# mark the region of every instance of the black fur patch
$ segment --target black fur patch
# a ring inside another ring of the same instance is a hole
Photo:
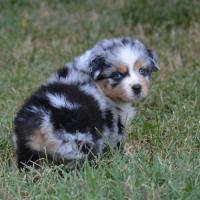
[[[124,133],[124,126],[121,121],[120,116],[118,116],[118,133],[119,135],[123,135]]]
[[[108,75],[104,74],[103,73],[104,69],[107,69],[111,67],[111,64],[107,63],[105,59],[105,58],[102,57],[102,56],[98,56],[93,60],[92,60],[89,66],[91,71],[91,75],[94,80],[101,80],[107,78]],[[97,76],[96,77],[96,72],[99,75]]]
[[[132,47],[133,46],[135,45],[135,40],[132,38],[124,37],[121,41],[123,45],[130,45],[130,43]]]
[[[68,74],[68,68],[66,67],[59,69],[57,73],[58,73],[59,78],[66,78]]]
[[[111,129],[113,128],[113,114],[111,110],[107,109],[104,113],[105,117],[105,124],[107,124],[108,128]]]
[[[151,59],[151,64],[149,68],[150,68],[151,72],[155,72],[159,71],[159,67],[157,66],[156,65],[157,61],[157,57],[156,53],[152,50],[151,49],[147,49],[147,52],[149,56]]]

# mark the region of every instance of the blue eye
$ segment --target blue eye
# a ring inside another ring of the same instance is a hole
[[[148,74],[148,73],[147,69],[143,68],[141,68],[140,67],[139,72],[142,76],[147,76]]]
[[[120,80],[123,76],[120,72],[115,72],[112,74],[112,78],[116,80]]]

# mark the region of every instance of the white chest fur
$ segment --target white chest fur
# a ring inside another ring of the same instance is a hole
[[[120,110],[121,108],[120,114],[122,122],[126,128],[130,123],[131,121],[134,117],[136,113],[136,109],[135,108],[130,105],[132,104],[122,104],[124,105],[120,105]]]

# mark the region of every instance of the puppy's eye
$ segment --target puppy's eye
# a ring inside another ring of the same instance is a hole
[[[143,76],[147,76],[148,74],[148,70],[144,68],[140,68],[139,71],[139,73]]]
[[[111,77],[115,80],[119,80],[122,79],[123,75],[119,72],[114,72]]]

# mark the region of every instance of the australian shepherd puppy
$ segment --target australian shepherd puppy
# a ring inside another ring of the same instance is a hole
[[[133,101],[146,97],[149,91],[151,73],[159,70],[155,53],[151,50],[146,48],[142,43],[135,39],[127,37],[122,38],[106,39],[100,42],[80,56],[75,58],[73,62],[67,64],[50,77],[48,81],[29,97],[17,114],[14,121],[14,138],[16,146],[18,167],[21,168],[25,166],[37,164],[41,158],[47,158],[55,163],[63,162],[72,168],[77,160],[84,161],[85,159],[94,160],[98,157],[109,147],[114,148],[121,144],[124,140],[126,135],[124,129],[134,117],[135,111],[131,105]]]

